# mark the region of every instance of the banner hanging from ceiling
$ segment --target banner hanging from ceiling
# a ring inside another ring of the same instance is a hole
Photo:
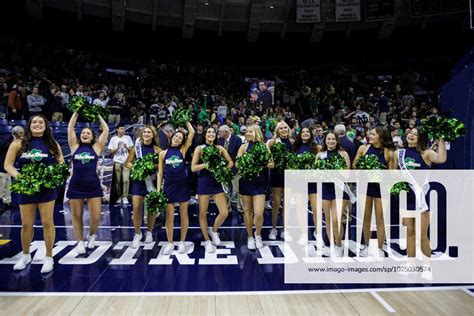
[[[296,0],[296,11],[297,23],[317,23],[321,22],[321,0]]]
[[[340,22],[361,21],[361,9],[360,0],[335,0],[335,18],[336,22]]]

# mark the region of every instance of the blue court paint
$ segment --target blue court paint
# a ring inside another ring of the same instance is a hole
[[[227,246],[218,246],[220,254],[210,256],[205,254],[200,229],[190,229],[187,238],[189,247],[195,247],[189,254],[181,255],[176,254],[169,257],[159,255],[163,246],[159,243],[165,241],[165,232],[163,228],[154,228],[154,242],[152,246],[140,247],[131,257],[128,245],[134,235],[130,209],[103,207],[102,225],[97,234],[101,245],[83,255],[68,260],[74,247],[74,237],[69,210],[66,207],[65,212],[55,211],[55,222],[59,227],[56,232],[56,244],[55,269],[47,275],[40,275],[41,263],[37,262],[28,266],[24,271],[13,272],[13,264],[0,264],[0,292],[124,292],[207,292],[290,291],[316,291],[413,287],[413,284],[382,284],[368,285],[346,284],[284,284],[284,266],[280,262],[283,255],[278,246],[272,245],[269,252],[264,259],[259,251],[248,251],[246,243],[246,235],[241,215],[234,211],[229,217],[220,231],[221,240],[226,242]],[[0,247],[0,261],[13,257],[21,251],[20,234],[20,219],[18,210],[1,213],[0,231],[2,238],[12,240]],[[32,250],[42,242],[42,227],[36,227]],[[198,218],[192,215],[195,210],[190,206],[190,226],[198,227]],[[269,227],[271,210],[265,213],[265,225]],[[268,228],[261,233],[266,241],[269,232]],[[85,225],[88,225],[88,212],[84,212]],[[175,242],[179,237],[179,230],[175,229]],[[176,226],[179,227],[179,216],[176,216]],[[39,215],[36,224],[40,226]],[[262,264],[262,259],[270,263]],[[209,220],[213,222],[213,217],[209,216]],[[415,286],[422,289],[426,286]]]

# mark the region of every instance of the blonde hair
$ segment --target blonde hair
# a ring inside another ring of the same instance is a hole
[[[280,135],[279,130],[282,125],[286,125],[289,131],[290,129],[290,128],[288,124],[284,121],[279,121],[281,122],[278,122],[275,128],[274,133],[274,137],[273,137],[274,139],[279,138],[280,138]]]
[[[254,139],[251,141],[256,142],[263,142],[264,139],[260,126],[254,124],[249,126],[248,125],[246,132],[250,130],[254,132]]]
[[[153,135],[152,142],[155,146],[159,146],[160,145],[156,128],[154,126],[150,125],[146,125],[141,129],[140,134],[140,141],[143,141],[143,131],[148,128],[149,129],[152,131]]]

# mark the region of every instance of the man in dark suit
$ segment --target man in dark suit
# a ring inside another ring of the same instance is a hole
[[[231,128],[227,125],[223,125],[219,127],[218,132],[219,137],[218,140],[218,145],[222,146],[227,150],[235,165],[237,154],[239,149],[242,144],[241,138],[231,133]],[[237,203],[237,207],[239,211],[242,210],[242,202],[240,198],[238,198],[238,177],[234,177],[232,184],[232,195],[228,196],[230,201],[233,203]],[[233,168],[234,173],[236,173],[236,167]]]
[[[257,101],[257,104],[261,104],[261,103],[265,106],[269,106],[273,105],[273,98],[271,93],[268,89],[267,83],[264,81],[260,81],[259,84],[259,89]]]
[[[349,156],[352,165],[353,162],[355,158],[357,152],[357,148],[356,146],[351,139],[346,136],[346,129],[344,125],[343,124],[339,124],[334,127],[334,132],[339,139],[339,141],[341,145],[347,152]]]

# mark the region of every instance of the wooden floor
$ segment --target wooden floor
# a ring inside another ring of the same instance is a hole
[[[353,292],[324,294],[228,295],[180,296],[93,296],[86,295],[70,296],[20,296],[0,297],[0,315],[7,315],[168,315],[345,315],[463,315],[474,315],[474,296],[462,290],[432,291],[403,291],[389,292],[379,291],[374,294],[370,292],[358,293]]]

